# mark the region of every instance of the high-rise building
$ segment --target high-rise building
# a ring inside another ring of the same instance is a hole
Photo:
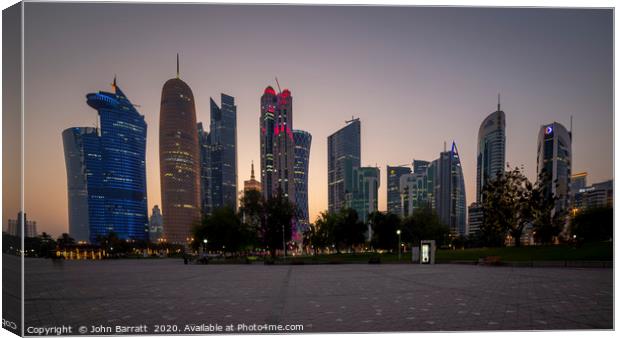
[[[441,153],[438,163],[438,175],[435,182],[435,197],[437,214],[442,222],[449,226],[451,233],[455,235],[465,236],[467,232],[466,229],[466,203],[464,179],[458,150],[454,141],[450,151],[445,151]]]
[[[21,237],[22,231],[22,227],[23,229],[24,237],[30,238],[38,236],[36,224],[36,221],[28,220],[25,213],[19,212],[16,219],[8,219],[8,233],[13,236]],[[21,225],[25,224],[25,226]]]
[[[345,199],[346,195],[352,192],[357,179],[353,171],[361,167],[361,122],[358,118],[348,121],[346,126],[334,133],[328,137],[328,208],[329,212],[336,212],[345,206]]]
[[[204,214],[210,214],[215,208],[228,207],[236,210],[237,204],[237,175],[236,108],[233,97],[225,94],[221,94],[222,107],[220,108],[214,100],[210,99],[210,130],[207,134],[202,127],[202,123],[197,124],[201,150],[201,194]]]
[[[415,210],[420,208],[431,207],[431,204],[429,198],[429,187],[428,172],[427,174],[428,167],[425,167],[425,171],[420,168],[412,173],[401,176],[399,184],[399,191],[401,199],[401,211],[400,216],[403,217],[411,216]]]
[[[164,236],[167,241],[172,243],[187,244],[190,237],[191,227],[200,220],[201,199],[200,194],[200,155],[198,138],[194,97],[191,88],[179,78],[178,56],[177,59],[177,76],[169,80],[163,85],[161,97],[159,147],[162,208],[164,223]]]
[[[200,166],[200,208],[203,215],[206,215],[210,213],[212,209],[211,192],[210,184],[211,180],[210,176],[211,172],[211,147],[210,143],[209,132],[204,129],[203,124],[201,122],[197,123],[199,148]]]
[[[148,226],[145,161],[146,137],[147,127],[144,120],[116,83],[116,78],[112,85],[113,93],[105,92],[91,93],[87,95],[87,104],[98,111],[100,129],[88,127],[67,128],[63,133],[69,197],[69,223],[70,235],[76,239],[96,242],[98,236],[105,236],[112,232],[122,239],[146,240],[148,236]]]
[[[149,222],[149,240],[152,242],[156,242],[162,238],[163,234],[163,217],[159,208],[156,204],[152,209],[151,216]]]
[[[76,241],[90,241],[90,230],[91,224],[96,227],[103,228],[105,223],[104,203],[101,195],[102,189],[101,155],[98,129],[91,127],[75,127],[66,129],[62,132],[67,176],[69,233]],[[99,190],[99,195],[94,192]]]
[[[546,176],[546,194],[549,199],[553,196],[557,197],[555,211],[567,211],[569,206],[570,193],[571,163],[572,152],[571,148],[572,140],[572,135],[564,126],[556,122],[550,124],[541,126],[538,137],[537,158],[537,172],[540,177],[541,174]]]
[[[570,182],[571,186],[571,191],[576,192],[587,187],[587,172],[580,172],[582,173],[577,173],[571,176]]]
[[[309,160],[312,137],[309,132],[301,130],[293,130],[295,149],[294,183],[295,185],[295,203],[299,211],[298,223],[293,237],[297,240],[301,239],[301,235],[307,228],[309,224],[308,193],[308,176]]]
[[[468,217],[467,236],[475,236],[479,231],[483,221],[483,209],[478,203],[474,202],[468,208]]]
[[[387,211],[392,214],[401,215],[401,199],[400,184],[400,180],[402,176],[411,173],[411,169],[406,166],[387,166],[386,170],[387,172]]]
[[[610,180],[593,184],[592,186],[580,188],[575,194],[573,205],[573,211],[575,212],[585,209],[607,207],[613,207],[613,180]]]
[[[269,198],[279,191],[292,202],[295,202],[294,168],[295,162],[295,149],[293,133],[293,110],[291,93],[287,88],[277,94],[272,87],[268,85],[261,98],[261,115],[259,120],[261,137],[261,179],[263,187],[262,191],[265,198]]]
[[[380,184],[380,170],[376,167],[361,167],[353,170],[354,180],[353,189],[345,198],[345,206],[356,210],[359,218],[362,222],[366,223],[368,219],[368,215],[378,210],[378,191]]]
[[[504,172],[505,168],[505,147],[506,143],[505,126],[505,114],[501,109],[498,95],[497,111],[493,112],[484,119],[480,126],[478,134],[477,157],[476,199],[476,202],[481,203],[482,199],[482,193],[485,183],[495,178],[499,174]]]
[[[246,192],[251,190],[255,190],[260,192],[262,188],[261,182],[260,182],[255,179],[254,166],[252,161],[251,168],[251,175],[250,180],[248,180],[244,181],[244,190],[242,191]]]

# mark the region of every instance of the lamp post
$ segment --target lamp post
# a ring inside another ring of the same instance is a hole
[[[205,237],[205,239],[203,239],[203,253],[206,253],[206,249],[208,248],[206,248],[208,241]]]
[[[396,232],[396,233],[398,236],[398,259],[400,262],[401,258],[401,231],[399,228]]]

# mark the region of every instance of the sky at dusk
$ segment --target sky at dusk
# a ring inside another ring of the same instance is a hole
[[[457,142],[465,177],[467,205],[475,200],[476,148],[478,128],[483,119],[496,109],[498,91],[507,122],[507,163],[524,166],[528,178],[535,179],[537,134],[541,125],[556,121],[568,126],[573,115],[573,172],[588,171],[588,184],[613,178],[613,10],[473,8],[229,5],[70,3],[25,3],[25,208],[29,219],[37,220],[38,230],[58,235],[68,230],[66,175],[61,132],[71,126],[95,126],[98,114],[86,104],[85,94],[102,90],[109,91],[115,73],[121,88],[145,118],[148,125],[146,165],[149,214],[153,205],[161,204],[158,149],[159,105],[163,82],[175,76],[175,53],[180,53],[180,77],[194,90],[198,120],[208,125],[210,96],[219,103],[220,92],[235,96],[238,112],[238,189],[249,178],[251,160],[259,167],[259,100],[264,89],[278,78],[282,87],[292,90],[294,127],[312,133],[309,173],[309,202],[311,219],[327,208],[327,136],[344,126],[351,115],[362,119],[362,164],[381,168],[379,210],[386,210],[386,165],[410,164],[413,159],[434,160],[447,142]],[[2,219],[14,218],[19,206],[5,199]]]

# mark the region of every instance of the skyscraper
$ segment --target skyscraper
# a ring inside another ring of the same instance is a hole
[[[147,127],[144,119],[117,85],[115,79],[112,85],[113,93],[105,92],[91,93],[87,95],[87,104],[98,111],[100,129],[88,127],[67,128],[63,133],[69,197],[69,218],[71,235],[78,240],[89,240],[95,243],[98,236],[105,236],[112,232],[122,239],[131,239],[146,240],[148,236],[148,225],[145,160],[146,137]]]
[[[452,234],[462,236],[466,235],[466,203],[464,179],[458,150],[454,141],[450,151],[445,151],[440,154],[438,165],[439,165],[435,191],[436,209],[440,219],[444,224],[448,225]]]
[[[178,56],[177,57],[177,76],[169,80],[163,85],[161,98],[159,146],[160,164],[161,193],[164,224],[164,236],[168,242],[174,243],[187,244],[192,225],[200,219],[200,158],[194,97],[190,87],[179,78]]]
[[[210,184],[211,180],[210,176],[211,172],[211,147],[210,143],[209,132],[204,129],[203,125],[200,121],[197,125],[199,147],[200,167],[200,208],[203,215],[209,214],[212,209],[211,192]]]
[[[345,198],[345,206],[356,210],[359,218],[362,222],[366,223],[368,219],[368,215],[378,210],[378,190],[380,183],[380,172],[379,168],[373,167],[361,167],[353,170],[354,181],[352,190]]]
[[[404,175],[411,173],[411,169],[406,166],[387,166],[387,211],[397,215],[401,215],[401,203],[400,182],[400,178]]]
[[[296,235],[300,236],[307,228],[309,221],[308,196],[308,173],[310,152],[312,137],[309,132],[301,130],[293,130],[295,149],[294,183],[295,185],[295,203],[300,213],[298,220]]]
[[[163,234],[163,218],[160,210],[157,204],[152,209],[152,213],[149,222],[149,240],[152,242],[156,242],[160,240]]]
[[[345,122],[348,124],[328,137],[328,208],[329,212],[334,212],[340,210],[345,204],[345,196],[353,190],[356,178],[354,174],[355,169],[360,168],[361,158],[361,123],[359,118]]]
[[[217,208],[226,207],[236,209],[237,203],[237,173],[236,108],[233,97],[225,94],[221,94],[222,107],[220,108],[214,100],[210,99],[211,114],[210,119],[210,130],[208,134],[202,129],[203,125],[199,124],[199,135],[201,147],[201,160],[206,166],[206,177],[201,185],[202,191],[201,196],[208,194],[208,203],[204,212],[208,214]],[[201,174],[205,170],[204,166],[201,166]],[[202,154],[203,150],[209,154]]]
[[[252,161],[251,168],[251,175],[250,180],[248,180],[244,181],[244,190],[242,191],[246,192],[251,190],[255,190],[260,192],[262,190],[262,186],[260,182],[255,179],[254,166]]]
[[[263,186],[263,194],[265,198],[269,198],[279,191],[291,201],[295,202],[294,170],[295,160],[295,149],[293,133],[293,110],[291,93],[287,88],[277,94],[272,87],[268,85],[261,98],[261,114],[259,123],[261,136],[261,179]]]
[[[399,191],[401,199],[401,211],[400,216],[405,217],[412,215],[415,210],[419,208],[431,207],[431,204],[429,200],[429,183],[427,169],[423,170],[420,168],[412,173],[401,176],[399,184]]]
[[[505,147],[506,143],[505,126],[505,114],[501,109],[498,94],[498,99],[497,110],[486,117],[480,126],[478,134],[477,157],[476,199],[476,203],[481,203],[482,191],[486,182],[495,178],[499,173],[503,173],[505,168]]]
[[[541,126],[538,137],[537,156],[537,172],[539,176],[543,173],[547,176],[546,185],[546,194],[549,199],[553,196],[557,197],[556,204],[556,211],[564,211],[568,210],[569,205],[572,149],[572,135],[561,123],[554,122],[550,124]]]

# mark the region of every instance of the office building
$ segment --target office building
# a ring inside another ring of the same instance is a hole
[[[260,182],[255,179],[254,166],[252,161],[251,166],[251,175],[250,180],[248,180],[244,181],[244,188],[243,192],[246,192],[251,190],[255,190],[259,192],[261,192],[262,187],[261,182]]]
[[[328,137],[328,208],[329,212],[335,212],[344,207],[346,202],[345,197],[352,192],[357,179],[353,172],[360,167],[361,159],[361,123],[359,118],[346,121],[346,126],[334,133]]]
[[[156,204],[152,209],[151,216],[149,222],[149,240],[155,243],[159,241],[163,236],[163,217],[159,208]]]
[[[411,174],[411,169],[406,166],[387,166],[386,170],[387,174],[387,211],[392,214],[401,215],[401,201],[400,180],[403,175]]]
[[[380,183],[380,172],[379,168],[373,167],[361,167],[353,170],[354,181],[353,184],[353,190],[345,196],[345,206],[354,209],[357,213],[360,220],[365,223],[368,221],[368,215],[378,210],[378,191]]]
[[[290,91],[285,89],[277,95],[272,87],[268,86],[261,97],[261,113],[259,122],[260,128],[261,158],[261,181],[263,186],[262,191],[264,196],[267,200],[279,191],[292,202],[295,202],[294,168],[295,162],[295,149],[293,131],[293,108],[292,103],[293,99]]]
[[[467,236],[474,237],[479,233],[481,226],[483,222],[483,209],[478,203],[474,202],[468,208],[468,217]]]
[[[592,208],[613,207],[613,180],[610,180],[593,184],[592,186],[581,188],[575,194],[573,206],[573,212],[577,212],[583,210]]]
[[[159,129],[159,151],[162,209],[164,222],[164,237],[169,243],[188,244],[192,226],[200,221],[201,210],[200,185],[201,172],[200,163],[200,150],[198,139],[195,103],[191,88],[179,77],[179,64],[177,55],[177,77],[167,80],[162,89]]]
[[[105,92],[91,93],[87,95],[87,104],[98,112],[100,128],[82,127],[69,128],[63,131],[63,140],[67,173],[70,235],[79,241],[97,242],[98,236],[106,236],[112,231],[121,239],[147,240],[148,236],[148,225],[146,184],[145,156],[147,127],[144,120],[117,84],[115,79],[112,85],[113,92]]]
[[[436,210],[441,222],[449,226],[450,230],[453,235],[464,236],[467,234],[466,227],[466,201],[464,179],[458,149],[453,141],[451,150],[442,152],[438,161],[438,175],[435,184],[435,196]]]
[[[399,189],[401,208],[400,217],[406,217],[411,216],[416,209],[422,208],[431,207],[429,199],[429,183],[427,171],[428,167],[426,167],[423,171],[420,167],[412,173],[401,176],[399,184]]]
[[[309,132],[301,130],[293,130],[295,149],[294,181],[295,189],[295,204],[299,212],[297,225],[294,232],[294,239],[300,240],[303,233],[309,226],[308,192],[309,162],[312,137]]]
[[[204,214],[210,214],[214,209],[228,207],[237,210],[237,161],[236,108],[233,97],[225,94],[221,94],[221,107],[212,99],[210,99],[210,131],[206,132],[199,122],[198,127],[198,135],[200,146],[201,170],[201,203]]]
[[[481,203],[482,199],[482,192],[486,182],[495,178],[505,170],[505,157],[506,135],[505,114],[501,109],[498,94],[498,99],[497,110],[486,117],[481,124],[478,133],[477,156],[476,198],[476,202]]]
[[[546,176],[545,185],[545,192],[548,198],[556,197],[555,211],[567,211],[569,207],[570,191],[570,186],[572,155],[571,145],[572,143],[572,135],[564,126],[554,121],[553,123],[541,126],[538,137],[537,158],[537,172],[539,176],[542,174]]]
[[[22,227],[25,237],[30,238],[38,236],[37,229],[37,225],[36,221],[28,220],[25,213],[19,212],[16,219],[8,219],[8,234],[14,236],[21,237],[22,233]],[[25,226],[22,225],[25,224]]]

